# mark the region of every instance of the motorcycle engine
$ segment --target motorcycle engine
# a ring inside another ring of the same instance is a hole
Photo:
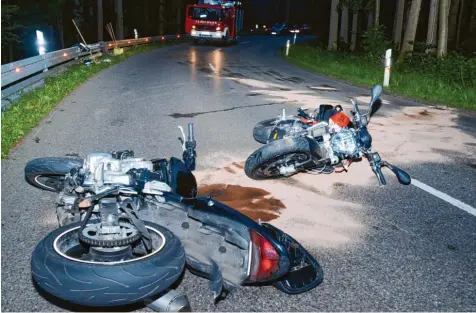
[[[345,157],[355,157],[359,155],[359,148],[357,142],[355,133],[350,129],[346,128],[342,128],[341,130],[333,135],[331,139],[331,146],[334,152],[341,155]]]
[[[147,169],[153,172],[153,166],[152,162],[141,158],[130,158],[122,159],[114,158],[112,154],[108,153],[91,153],[86,157],[83,167],[85,178],[83,184],[85,186],[95,186],[100,187],[106,184],[118,184],[129,185],[132,183],[130,175],[126,174],[130,169]]]

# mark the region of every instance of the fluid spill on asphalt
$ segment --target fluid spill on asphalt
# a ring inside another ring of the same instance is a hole
[[[415,114],[404,113],[404,115],[410,118],[415,119],[426,119],[424,120],[430,119],[432,118],[432,114],[426,110],[423,110]]]
[[[355,243],[359,241],[365,228],[358,219],[354,218],[354,212],[365,210],[358,204],[332,199],[331,195],[335,190],[326,191],[328,176],[320,178],[312,175],[310,183],[305,180],[306,175],[297,175],[293,178],[265,181],[257,181],[249,179],[244,172],[243,168],[245,164],[242,158],[237,158],[223,153],[218,156],[210,155],[204,156],[210,166],[207,170],[198,171],[194,173],[199,183],[199,192],[201,196],[209,195],[217,201],[221,201],[253,219],[270,220],[272,224],[288,233],[301,242],[312,246],[329,247],[336,247],[345,243]],[[222,164],[223,158],[229,161]],[[227,182],[226,186],[223,182]]]
[[[281,210],[286,208],[282,201],[272,197],[269,197],[270,193],[264,189],[249,187],[245,187],[238,185],[214,184],[209,185],[199,185],[199,192],[200,196],[210,196],[214,199],[223,203],[239,211],[254,220],[270,221],[279,217]]]

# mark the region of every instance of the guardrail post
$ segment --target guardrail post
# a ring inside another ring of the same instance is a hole
[[[286,55],[287,57],[289,53],[290,41],[290,40],[287,40],[286,47]]]
[[[384,84],[383,82],[384,87],[388,87],[389,85],[390,74],[391,66],[391,62],[392,50],[390,49],[386,50],[385,61],[384,80]]]

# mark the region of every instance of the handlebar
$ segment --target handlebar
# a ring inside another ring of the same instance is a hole
[[[194,136],[194,134],[193,123],[189,123],[188,126],[188,138],[184,143],[184,149],[182,157],[185,164],[191,171],[195,170],[196,166],[196,152],[195,150],[196,146],[196,142]]]
[[[188,126],[188,141],[195,141],[194,136],[194,134],[193,123],[189,123]]]

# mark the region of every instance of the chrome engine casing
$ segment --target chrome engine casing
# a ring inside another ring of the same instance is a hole
[[[357,143],[355,131],[353,129],[343,128],[338,132],[332,135],[331,142],[331,146],[333,151],[345,157],[354,157],[358,156],[359,152],[359,148]]]
[[[89,154],[84,161],[83,166],[80,171],[84,178],[82,185],[97,193],[103,192],[113,188],[118,185],[130,186],[132,183],[132,178],[127,172],[132,169],[147,169],[153,171],[153,162],[140,158],[114,159],[111,153],[103,153],[99,152]],[[75,202],[78,197],[74,194],[68,194],[63,191],[59,193],[56,201],[57,205],[57,215],[60,226],[64,226],[70,223],[79,221],[84,218],[85,212],[78,214],[72,211]],[[166,190],[168,186],[164,183],[153,181],[146,184],[148,193],[158,193],[157,189],[162,190]],[[94,215],[99,212],[99,206],[96,204],[93,210]]]
[[[106,184],[115,184],[128,185],[132,184],[130,176],[126,173],[132,169],[147,169],[151,171],[153,170],[153,166],[152,162],[141,158],[129,158],[121,160],[113,158],[111,153],[91,153],[86,157],[83,167],[85,179],[82,186],[92,186],[101,187]]]

